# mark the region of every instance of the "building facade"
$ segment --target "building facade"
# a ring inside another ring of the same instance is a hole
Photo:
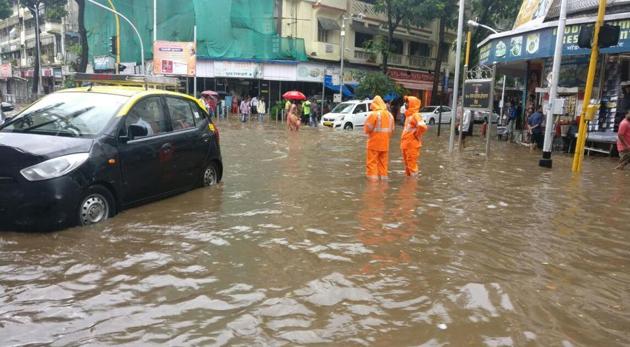
[[[19,6],[19,2],[13,2],[13,14],[0,22],[0,56],[1,60],[0,79],[0,92],[5,100],[13,102],[21,102],[30,99],[30,81],[33,76],[33,70],[36,48],[35,32],[36,26],[35,18],[26,8]],[[59,22],[41,21],[40,26],[41,75],[43,92],[48,93],[62,86],[63,78],[69,71],[68,62],[76,58],[66,48],[73,42],[78,42],[78,20],[76,3],[70,0],[66,7],[68,15]],[[42,18],[46,11],[43,7],[41,13]]]

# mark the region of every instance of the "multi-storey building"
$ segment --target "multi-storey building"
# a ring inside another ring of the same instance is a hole
[[[35,30],[36,26],[34,17],[26,8],[19,6],[19,2],[14,2],[12,15],[0,22],[0,57],[3,65],[0,71],[0,91],[5,99],[13,101],[22,101],[29,98],[29,82],[33,75],[33,69],[36,49]],[[75,1],[69,1],[67,7],[68,15],[59,22],[44,21],[40,22],[40,38],[42,87],[44,92],[50,92],[61,85],[63,75],[68,72],[67,62],[72,58],[72,54],[67,54],[68,41],[77,39],[78,26],[76,5]],[[45,12],[45,7],[40,10],[43,18]]]
[[[323,63],[339,62],[342,42],[344,46],[343,56],[348,68],[344,70],[344,82],[349,83],[353,82],[356,70],[377,69],[383,64],[383,57],[372,49],[368,49],[369,43],[374,41],[379,35],[387,35],[386,15],[375,10],[374,6],[367,1],[351,0],[319,0],[315,1],[285,0],[282,4],[281,35],[286,36],[299,37],[305,40],[306,53],[311,61]],[[438,22],[434,21],[425,27],[416,27],[408,28],[401,25],[395,30],[392,51],[388,57],[388,72],[389,76],[426,102],[430,102],[433,77],[439,42]],[[454,66],[454,59],[450,49],[450,44],[455,38],[453,31],[447,31],[443,45],[448,46],[443,58],[443,66]],[[342,26],[344,27],[344,39],[341,34]]]

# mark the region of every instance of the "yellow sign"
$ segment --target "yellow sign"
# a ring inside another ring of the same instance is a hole
[[[521,7],[513,27],[515,29],[519,27],[526,26],[532,26],[539,25],[543,22],[552,3],[552,0],[523,0]]]
[[[155,41],[153,48],[153,58],[154,74],[172,75],[193,76],[195,75],[196,63],[196,46],[194,42]]]

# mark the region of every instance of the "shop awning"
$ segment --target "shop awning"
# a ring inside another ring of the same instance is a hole
[[[319,24],[323,29],[327,31],[331,31],[340,30],[340,27],[336,20],[330,18],[322,17],[318,17],[318,20]]]
[[[336,93],[338,93],[340,89],[340,86],[332,83],[332,76],[328,75],[326,75],[324,80],[326,88],[335,92]],[[343,91],[343,95],[347,97],[353,97],[354,93],[345,85],[344,84],[342,91]]]
[[[518,28],[513,30],[491,35],[479,44],[479,63],[485,65],[496,63],[509,63],[509,62],[548,58],[553,56],[558,21],[544,22],[539,26],[524,28]],[[567,20],[567,25],[564,34],[562,52],[563,56],[586,56],[590,55],[590,50],[581,48],[577,44],[578,39],[581,28],[594,23],[596,17],[580,17]],[[618,45],[600,50],[601,54],[614,54],[630,52],[630,12],[614,14],[605,16],[605,23],[621,27],[620,39]]]

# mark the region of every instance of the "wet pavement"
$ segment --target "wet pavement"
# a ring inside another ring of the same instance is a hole
[[[569,156],[555,155],[553,171],[538,168],[539,155],[519,145],[493,142],[493,154],[488,161],[477,153],[483,150],[482,139],[473,136],[470,148],[451,156],[447,153],[447,136],[436,138],[434,129],[426,137],[421,160],[421,178],[405,180],[396,135],[390,158],[391,180],[386,184],[369,184],[363,177],[364,139],[362,133],[307,129],[289,135],[282,126],[222,122],[220,126],[225,169],[224,183],[214,188],[200,189],[124,212],[101,225],[42,234],[0,232],[0,345],[280,345],[311,344],[398,346],[629,346],[630,340],[630,171],[614,172],[615,159],[599,157],[585,159],[583,176],[572,177]]]

